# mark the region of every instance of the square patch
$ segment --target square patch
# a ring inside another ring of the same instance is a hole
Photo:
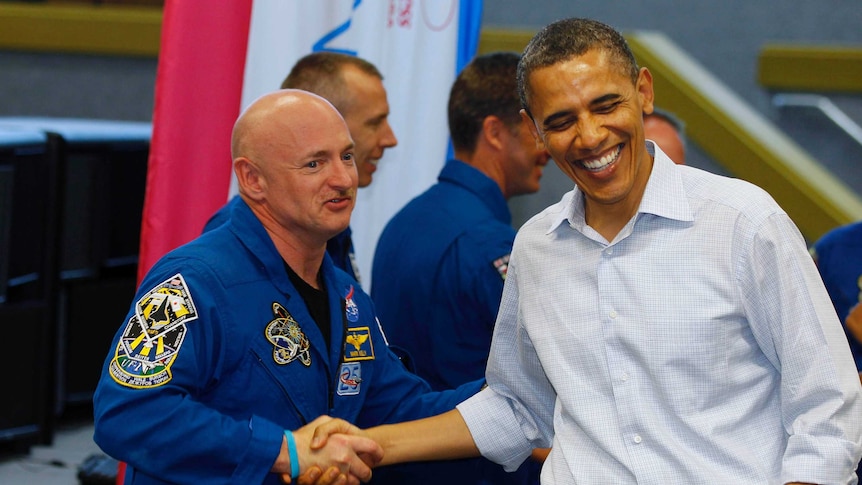
[[[339,375],[338,385],[336,391],[339,396],[358,395],[360,391],[361,381],[361,363],[355,362],[348,363],[342,363]]]

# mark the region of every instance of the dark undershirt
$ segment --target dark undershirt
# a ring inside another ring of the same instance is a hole
[[[328,300],[327,293],[324,285],[320,285],[325,289],[321,290],[316,289],[308,284],[285,263],[285,267],[289,278],[299,293],[305,303],[310,314],[320,330],[326,343],[326,350],[323,354],[328,354],[331,338],[331,333],[330,310],[328,304]]]

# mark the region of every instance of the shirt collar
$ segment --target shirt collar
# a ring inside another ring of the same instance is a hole
[[[460,160],[452,159],[447,162],[438,177],[439,181],[457,185],[470,192],[474,193],[491,211],[496,219],[505,224],[511,224],[511,214],[506,200],[499,186],[496,182],[476,168]]]
[[[693,218],[693,213],[689,204],[682,176],[684,168],[677,165],[655,144],[647,139],[646,146],[649,153],[654,159],[653,168],[638,210],[638,215],[644,213],[675,220],[692,222]],[[551,233],[566,221],[574,228],[583,232],[585,221],[585,212],[584,195],[576,185],[573,190],[565,194],[559,203],[560,209],[556,215],[551,218],[547,233]]]

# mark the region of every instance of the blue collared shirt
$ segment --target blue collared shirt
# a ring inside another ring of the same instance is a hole
[[[449,160],[441,171],[436,184],[412,200],[393,217],[382,233],[376,247],[372,275],[372,297],[390,343],[408,351],[418,375],[427,380],[435,390],[451,389],[484,376],[493,327],[502,292],[506,266],[515,236],[507,203],[498,184],[473,166],[457,160]],[[479,459],[407,466],[392,475],[376,474],[375,482],[384,475],[384,483],[437,483],[443,475],[452,483],[463,484],[523,485],[537,478],[538,463],[528,463],[516,473],[506,473],[498,465]]]
[[[390,342],[410,352],[417,373],[436,390],[448,389],[483,377],[494,324],[503,288],[505,266],[515,237],[508,206],[498,184],[474,167],[457,160],[449,160],[441,171],[436,184],[412,200],[388,222],[378,241],[373,263],[371,295]]]
[[[813,245],[812,252],[818,265],[820,273],[840,320],[844,322],[853,307],[862,300],[862,222],[856,222],[833,229],[826,234]],[[856,362],[857,370],[862,371],[862,344],[845,328],[850,348]]]
[[[486,373],[489,388],[458,406],[482,454],[513,469],[536,447],[554,446],[543,470],[543,483],[568,484],[764,483],[855,483],[854,470],[862,452],[862,404],[860,385],[841,326],[800,233],[785,212],[763,190],[743,181],[725,178],[689,166],[677,166],[649,142],[656,160],[638,212],[611,242],[606,240],[585,223],[583,194],[576,188],[525,224],[516,237]]]

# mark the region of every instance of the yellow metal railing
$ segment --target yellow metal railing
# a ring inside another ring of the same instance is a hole
[[[814,240],[833,227],[862,219],[862,199],[769,121],[753,109],[662,34],[651,32],[635,32],[626,36],[639,62],[648,67],[653,74],[656,96],[661,106],[679,115],[686,123],[687,135],[715,160],[734,174],[766,189],[790,215],[808,240]]]
[[[761,85],[769,89],[787,91],[844,92],[853,93],[862,93],[862,48],[845,46],[791,45],[769,44],[762,48],[758,58],[758,80]]]
[[[157,56],[159,48],[162,14],[161,7],[109,5],[35,4],[27,3],[0,3],[0,49],[13,50],[64,53],[101,54],[131,56]]]

